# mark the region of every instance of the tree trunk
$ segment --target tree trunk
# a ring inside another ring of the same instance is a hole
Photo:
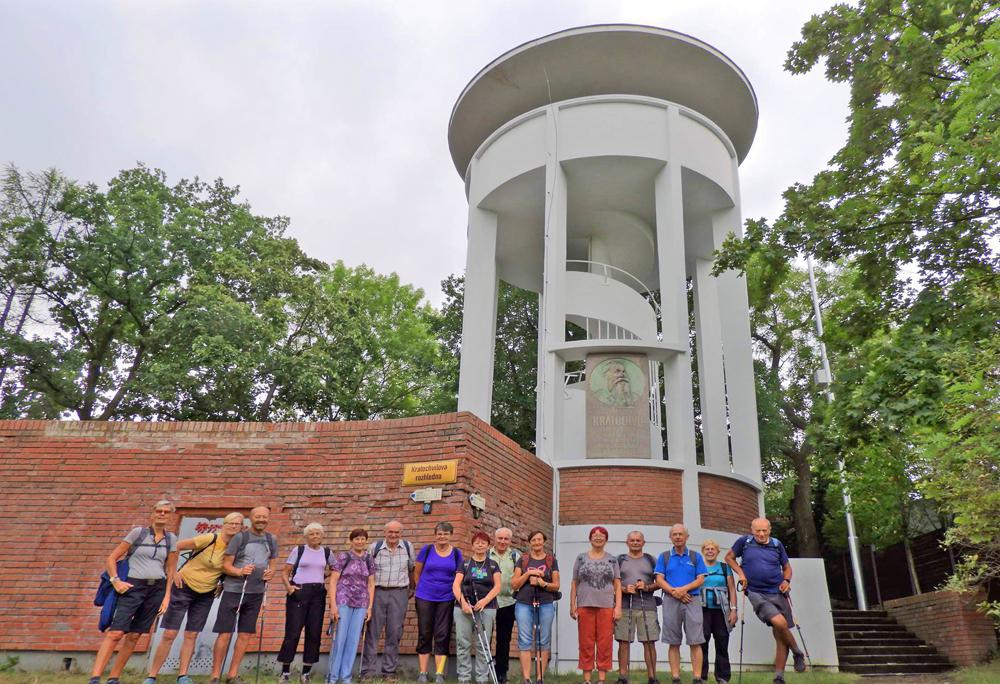
[[[810,448],[806,445],[799,449],[787,451],[793,462],[797,479],[791,504],[791,510],[795,527],[799,556],[804,557],[821,557],[820,541],[813,510],[813,486],[809,458]]]

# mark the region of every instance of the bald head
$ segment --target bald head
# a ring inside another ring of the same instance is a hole
[[[751,532],[754,538],[758,543],[763,544],[769,543],[771,529],[771,524],[769,520],[762,517],[754,519],[751,523]]]

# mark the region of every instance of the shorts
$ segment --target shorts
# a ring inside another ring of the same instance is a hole
[[[213,630],[216,634],[231,633],[236,626],[238,633],[255,634],[258,617],[264,597],[264,593],[244,594],[242,604],[240,604],[240,593],[224,591],[221,597]],[[239,616],[237,626],[236,622],[237,607]]]
[[[185,632],[201,632],[206,624],[215,596],[215,590],[203,593],[196,592],[185,584],[180,589],[176,588],[172,591],[169,605],[161,620],[161,627],[167,630],[179,630],[186,614],[187,620],[185,627]]]
[[[166,592],[166,579],[150,581],[141,579],[128,578],[125,581],[133,585],[126,593],[119,594],[113,618],[107,630],[141,634],[149,631],[157,615]]]
[[[518,650],[526,652],[534,651],[535,626],[534,607],[530,604],[518,602],[515,605],[515,615],[518,631]],[[551,651],[551,643],[552,625],[555,613],[555,603],[543,603],[538,606],[538,634],[539,650],[544,652]]]
[[[680,645],[682,641],[682,626],[686,642],[690,646],[699,645],[705,642],[703,630],[703,615],[701,603],[698,596],[688,603],[684,603],[669,596],[663,596],[663,620],[662,641],[669,645]]]
[[[780,614],[784,617],[789,628],[794,627],[794,621],[788,599],[783,595],[779,593],[771,594],[767,594],[750,591],[747,595],[754,609],[755,613],[760,620],[771,627],[771,619]]]
[[[622,608],[622,617],[614,624],[614,637],[617,641],[631,643],[638,635],[638,640],[642,642],[655,642],[660,634],[660,629],[656,610],[643,610]]]

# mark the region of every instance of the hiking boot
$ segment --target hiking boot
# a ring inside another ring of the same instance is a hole
[[[445,675],[442,673],[437,673],[435,676],[434,684],[445,684]]]
[[[680,677],[672,677],[671,684],[681,684],[681,680]]]
[[[112,677],[114,678],[110,678],[107,680],[107,684],[120,684],[120,679],[117,677]]]
[[[620,676],[617,680],[616,684],[629,684],[629,681],[627,677]]]
[[[649,678],[647,684],[660,684],[657,678],[653,677],[654,678]]]
[[[773,680],[772,684],[785,684],[784,676],[780,675],[776,675]]]
[[[806,661],[804,653],[801,652],[797,653],[793,653],[794,671],[800,673],[805,672],[807,668]]]
[[[218,678],[212,678],[209,683],[210,684],[220,684],[220,679]]]
[[[417,684],[428,684],[428,674],[425,672],[420,672],[416,680]]]
[[[89,679],[87,684],[100,684],[100,677],[98,676],[96,677],[92,677]]]

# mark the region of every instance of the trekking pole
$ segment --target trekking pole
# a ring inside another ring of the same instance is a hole
[[[809,651],[800,626],[795,613],[794,607],[792,603],[789,590],[789,592],[784,595],[789,604],[790,611],[792,614],[792,618],[799,636],[805,656],[809,665],[810,670],[814,670]]]
[[[153,640],[158,628],[160,622],[161,614],[157,614],[150,629],[147,650],[146,666],[145,671],[149,673],[154,656]]]
[[[493,684],[499,684],[498,678],[496,673],[495,662],[490,647],[489,639],[486,633],[486,629],[481,619],[477,618],[475,606],[479,602],[478,593],[474,584],[472,584],[473,596],[475,600],[472,614],[473,626],[477,633],[481,650],[485,655],[487,661],[488,671]]]
[[[542,678],[541,642],[540,621],[540,604],[538,598],[538,594],[537,585],[535,585],[533,603],[532,605],[534,614],[533,625],[533,641],[535,648],[536,681]]]
[[[740,635],[739,658],[738,683],[742,684],[743,652],[743,643],[745,627],[745,607],[747,595],[746,588],[746,583],[743,581],[738,581],[736,585],[738,591],[742,593],[740,616]]]
[[[220,674],[224,677],[226,676],[226,662],[228,659],[229,655],[233,650],[233,640],[236,635],[238,629],[239,619],[242,607],[242,602],[244,598],[248,576],[244,574],[244,577],[238,602],[235,615],[233,631],[230,635],[230,641],[229,648],[223,659],[223,666]]]
[[[362,648],[362,654],[363,656],[364,644],[365,640],[368,626],[370,618],[366,612],[366,618],[363,623],[363,626],[359,641]],[[353,669],[353,663],[354,655],[353,653],[351,658],[352,662],[352,671]]]
[[[257,660],[256,667],[255,684],[259,684],[260,670],[261,666],[262,644],[265,621],[265,612],[267,600],[267,589],[265,584],[265,590],[263,595],[260,613],[259,639],[258,643]]]

